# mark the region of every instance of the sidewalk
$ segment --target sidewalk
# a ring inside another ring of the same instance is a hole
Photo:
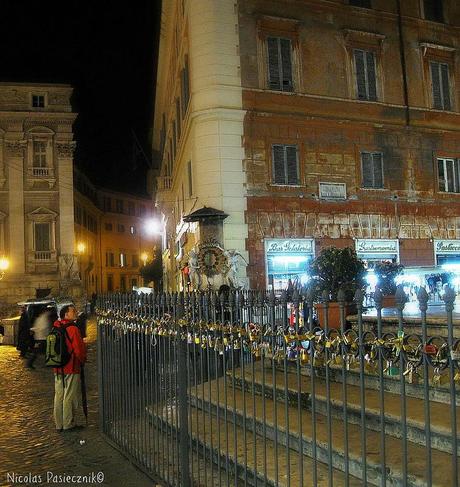
[[[0,346],[0,487],[25,485],[53,486],[98,485],[114,487],[152,487],[155,483],[137,469],[116,450],[107,444],[98,430],[98,419],[95,323],[91,321],[88,325],[88,362],[85,369],[88,389],[88,427],[81,431],[69,433],[56,433],[52,416],[52,406],[54,391],[53,372],[43,366],[43,356],[35,362],[36,370],[25,369],[23,359],[19,358],[19,352],[12,346]],[[66,479],[58,478],[65,475],[76,477]],[[84,417],[81,413],[80,424],[84,424]]]

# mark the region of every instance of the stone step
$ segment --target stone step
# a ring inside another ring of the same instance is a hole
[[[244,386],[246,390],[273,399],[274,394],[278,401],[284,401],[287,392],[287,401],[294,406],[300,400],[303,408],[311,411],[312,401],[311,389],[312,379],[303,375],[299,377],[292,370],[285,376],[283,372],[275,369],[275,378],[276,388],[273,387],[273,368],[262,369],[262,362],[257,362],[252,373],[252,367],[246,368],[243,376],[241,368],[228,373],[229,378],[235,381],[236,386],[241,388]],[[452,430],[450,408],[450,404],[443,404],[433,401],[430,405],[430,439],[432,448],[452,454]],[[422,446],[426,446],[425,421],[425,401],[412,397],[406,397],[407,439]],[[401,395],[385,392],[384,397],[385,421],[385,433],[401,439]],[[380,408],[380,391],[366,388],[365,393],[366,427],[374,431],[381,431]],[[361,424],[361,387],[353,385],[347,385],[347,421],[356,424]],[[344,418],[343,399],[343,384],[329,381],[330,409],[332,417],[339,419]],[[315,406],[317,414],[327,415],[327,381],[320,377],[315,377],[314,381],[315,389]],[[460,454],[460,437],[457,430],[458,445],[456,453]],[[460,417],[460,407],[457,407],[457,417]]]
[[[264,443],[248,428],[244,429],[235,422],[225,421],[224,415],[220,416],[205,411],[206,418],[203,422],[203,408],[197,408],[191,405],[189,411],[189,428],[194,452],[199,454],[202,458],[210,471],[210,462],[226,471],[241,484],[253,486],[267,485],[273,487],[293,487],[314,485],[318,487],[329,487],[329,472],[327,466],[321,462],[317,462],[316,473],[316,480],[314,476],[314,465],[312,459],[281,446],[277,443],[267,438]],[[172,423],[170,416],[166,414],[158,416],[158,407],[148,409],[153,423],[159,431],[166,429],[177,432],[177,425]],[[330,472],[332,476],[334,484],[338,486],[345,485],[344,473],[339,470],[332,468]],[[350,475],[349,480],[350,487],[357,487],[363,484],[356,478]],[[240,485],[232,481],[221,486]]]
[[[266,398],[262,400],[232,386],[228,377],[209,382],[202,387],[192,388],[190,392],[190,400],[192,405],[221,418],[226,417],[227,423],[234,424],[241,428],[245,425],[247,431],[256,432],[261,445],[266,439],[278,445],[278,451],[283,446],[296,452],[302,451],[305,458],[313,457],[315,447],[318,460],[325,464],[331,464],[333,468],[345,472],[347,464],[345,457],[345,446],[344,421],[334,418],[330,422],[330,443],[326,416],[317,413],[313,418],[310,411]],[[368,485],[381,485],[382,474],[381,455],[381,438],[379,433],[366,429],[366,456],[363,462],[361,443],[361,429],[359,425],[347,423],[348,433],[348,468],[351,475],[364,480],[363,466],[367,468],[366,481]],[[391,436],[385,435],[385,467],[387,486],[404,486],[402,467],[402,441]],[[421,446],[408,441],[407,486],[417,487],[426,485],[425,472],[426,450]],[[433,486],[451,486],[451,455],[434,449],[432,455],[433,472],[438,472],[434,475]],[[225,386],[227,389],[227,404],[224,399]],[[313,423],[316,431],[313,433]]]

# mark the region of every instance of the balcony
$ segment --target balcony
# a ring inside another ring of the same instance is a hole
[[[48,261],[52,260],[52,251],[35,251],[34,254],[35,261]]]
[[[27,258],[27,272],[56,272],[58,269],[57,251],[55,250],[38,251],[34,250],[29,250]]]
[[[49,168],[37,167],[33,167],[32,170],[32,175],[38,177],[50,176],[49,175]]]
[[[53,167],[38,167],[32,166],[28,167],[27,176],[30,186],[34,186],[35,183],[43,182],[43,181],[47,182],[50,188],[54,185],[56,180]]]
[[[161,176],[157,178],[158,189],[159,191],[170,190],[172,186],[172,177],[170,176]]]

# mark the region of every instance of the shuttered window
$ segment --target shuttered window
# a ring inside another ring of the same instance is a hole
[[[361,152],[362,172],[362,187],[365,188],[380,189],[384,187],[383,172],[383,160],[382,153],[374,152]]]
[[[273,183],[283,185],[299,185],[299,179],[298,154],[298,149],[296,145],[272,145],[272,155],[273,167],[272,171],[273,175]]]
[[[269,89],[273,90],[290,92],[293,91],[292,55],[292,49],[291,40],[277,37],[267,37],[268,64],[268,81]]]
[[[189,160],[187,164],[188,182],[188,195],[190,198],[193,194],[193,179],[192,166],[192,162],[190,161]]]
[[[439,191],[443,192],[460,193],[460,159],[438,158],[438,175]]]
[[[50,232],[50,223],[34,223],[34,237],[35,251],[51,251],[50,243],[51,245]]]
[[[443,9],[443,0],[423,0],[424,13],[424,19],[437,22],[444,22]]]
[[[356,76],[357,94],[357,98],[361,100],[366,100],[373,101],[377,100],[376,74],[375,53],[371,51],[367,51],[359,49],[354,49],[354,56]]]
[[[446,63],[430,62],[430,67],[432,82],[433,106],[434,108],[442,110],[451,110],[450,84],[449,79],[449,67]]]

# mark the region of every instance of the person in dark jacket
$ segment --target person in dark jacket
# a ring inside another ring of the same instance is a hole
[[[18,325],[18,343],[17,348],[20,352],[20,356],[25,358],[27,353],[31,346],[33,342],[33,338],[30,331],[31,325],[26,307],[22,307],[20,319]]]
[[[81,385],[80,378],[81,366],[86,362],[86,346],[76,325],[77,313],[75,306],[71,305],[66,305],[59,311],[60,319],[55,322],[53,327],[66,327],[66,343],[71,356],[69,361],[63,368],[54,368],[55,380],[54,413],[54,418],[57,431],[68,431],[81,428],[75,424],[76,414],[78,410]]]

